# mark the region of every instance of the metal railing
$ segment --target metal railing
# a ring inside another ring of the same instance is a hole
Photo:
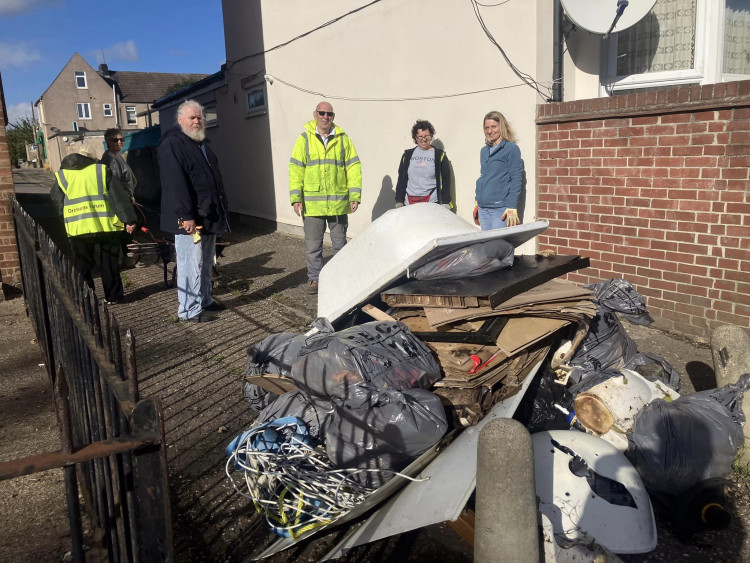
[[[0,463],[0,481],[63,466],[74,561],[84,561],[84,540],[82,535],[79,490],[93,531],[91,541],[111,561],[169,561],[173,559],[172,531],[162,411],[158,398],[139,399],[134,335],[127,329],[123,349],[117,320],[73,268],[71,262],[14,198],[12,204],[27,311],[47,361],[48,372],[53,382],[56,412],[61,436],[61,450]]]

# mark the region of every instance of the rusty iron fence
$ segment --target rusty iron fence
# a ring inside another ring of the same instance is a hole
[[[172,530],[162,412],[160,402],[156,398],[139,399],[134,336],[130,330],[126,330],[123,344],[117,319],[74,270],[70,261],[14,198],[12,204],[26,307],[45,357],[54,390],[56,411],[61,439],[61,450],[0,463],[0,481],[59,467],[63,468],[74,561],[85,560],[81,518],[81,498],[92,530],[88,548],[110,561],[173,561]]]

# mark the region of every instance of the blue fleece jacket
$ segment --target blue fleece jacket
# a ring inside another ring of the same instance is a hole
[[[476,191],[475,198],[479,206],[485,208],[508,208],[517,209],[521,188],[523,172],[523,164],[519,147],[514,142],[503,140],[495,152],[490,155],[490,147],[485,145],[480,152],[480,176],[476,182]]]

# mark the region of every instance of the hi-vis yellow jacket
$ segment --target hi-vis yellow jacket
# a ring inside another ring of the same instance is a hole
[[[289,166],[290,203],[303,202],[305,216],[327,216],[347,214],[351,212],[350,201],[361,202],[361,162],[350,139],[342,129],[335,125],[334,137],[329,140],[326,148],[316,134],[316,121],[312,120],[305,125],[305,130],[298,138],[294,147]]]
[[[93,164],[80,170],[62,169],[55,173],[59,187],[64,194],[63,215],[66,230],[68,237],[103,232],[113,232],[121,230],[124,225],[117,217],[109,202],[106,181],[106,167],[101,164]]]

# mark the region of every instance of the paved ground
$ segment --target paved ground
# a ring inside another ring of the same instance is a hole
[[[115,307],[121,328],[133,328],[137,341],[139,379],[142,396],[158,396],[164,405],[177,556],[181,561],[208,560],[246,561],[274,540],[246,500],[233,491],[224,474],[223,450],[230,439],[250,425],[252,418],[240,393],[240,377],[245,368],[247,347],[273,332],[302,331],[315,315],[315,300],[306,294],[303,241],[291,235],[264,232],[241,224],[228,239],[232,243],[223,259],[215,293],[228,307],[212,323],[187,325],[176,322],[176,291],[163,286],[161,265],[124,271],[127,303]],[[17,327],[0,333],[0,351],[13,347],[14,354],[0,353],[4,373],[0,414],[0,460],[57,446],[50,392],[45,372],[37,365],[41,360],[18,299],[0,303],[0,319]],[[58,560],[65,552],[64,506],[59,474],[27,488],[21,498],[0,492],[0,509],[6,514],[16,514],[17,528],[0,527],[0,560],[5,560],[6,548],[19,556],[7,560]],[[750,519],[746,487],[734,477],[730,507],[737,515],[729,532],[702,536],[690,545],[681,544],[671,535],[668,524],[660,522],[660,547],[654,554],[627,558],[631,561],[685,560],[737,560],[750,558],[746,524]],[[471,561],[471,549],[445,524],[360,548],[345,559],[352,561]],[[711,387],[713,374],[709,350],[705,344],[625,323],[640,349],[664,356],[684,376],[684,392]],[[338,537],[334,534],[276,556],[273,561],[311,561],[319,558]],[[52,527],[26,516],[31,493],[46,490],[50,507],[39,510],[64,526]],[[51,229],[55,224],[45,207],[43,194],[23,196]],[[12,398],[31,385],[22,403],[38,407],[34,409],[23,408],[8,421]],[[46,553],[31,552],[28,540],[32,530],[43,529],[53,536],[33,544]],[[15,178],[31,186],[39,180],[39,175],[27,174]],[[28,435],[38,436],[39,444],[26,444]],[[9,340],[11,332],[22,340]]]

